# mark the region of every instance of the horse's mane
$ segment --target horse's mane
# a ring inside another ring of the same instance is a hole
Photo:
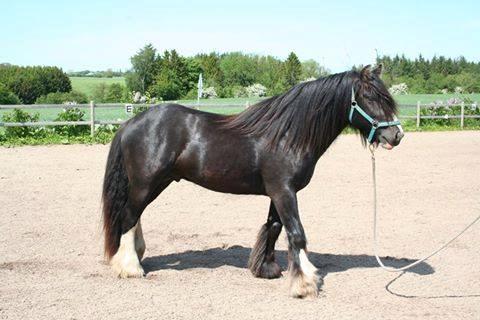
[[[266,99],[250,107],[240,114],[224,118],[223,127],[236,130],[241,134],[262,136],[268,142],[268,147],[278,147],[280,142],[284,141],[282,148],[295,151],[306,150],[309,146],[328,147],[344,128],[347,120],[348,108],[350,104],[352,83],[356,79],[360,79],[357,71],[351,71],[332,75],[312,81],[300,83],[283,94]]]

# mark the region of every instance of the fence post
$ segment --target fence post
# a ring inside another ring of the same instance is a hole
[[[94,101],[90,101],[90,123],[91,135],[93,138],[95,131],[95,106]]]
[[[420,101],[417,101],[416,119],[416,129],[418,130],[420,126]]]
[[[461,113],[460,124],[462,130],[464,127],[464,123],[465,107],[464,103],[462,100],[461,107]]]
[[[250,104],[248,100],[247,100],[245,105],[245,109],[248,109],[250,106]]]

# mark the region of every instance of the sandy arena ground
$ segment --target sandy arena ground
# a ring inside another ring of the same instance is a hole
[[[310,257],[324,278],[321,295],[315,300],[297,300],[287,296],[287,279],[265,280],[252,277],[246,266],[249,253],[259,228],[266,218],[269,201],[266,197],[229,195],[211,192],[186,182],[174,183],[145,211],[142,221],[147,247],[143,265],[148,275],[143,279],[117,279],[103,262],[100,229],[100,192],[108,146],[93,145],[0,148],[0,319],[351,319],[480,319],[480,225],[476,226],[439,255],[400,277],[377,268],[372,252],[372,224],[370,162],[368,151],[362,148],[358,136],[348,135],[340,138],[319,162],[312,182],[299,196],[300,211],[309,242]],[[391,152],[380,150],[377,154],[380,212],[381,256],[389,256],[388,264],[398,266],[425,254],[459,231],[480,212],[480,131],[463,132],[408,133],[399,147]],[[286,268],[286,240],[282,232],[277,249],[281,265]]]

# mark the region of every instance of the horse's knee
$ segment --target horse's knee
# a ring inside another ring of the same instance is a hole
[[[292,232],[289,236],[290,241],[292,246],[296,249],[305,249],[306,247],[306,238],[304,233],[296,232]]]

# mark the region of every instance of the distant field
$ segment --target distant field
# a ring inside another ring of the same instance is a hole
[[[88,77],[70,77],[71,82],[73,90],[85,93],[88,96],[92,96],[95,86],[101,83],[105,83],[109,85],[113,83],[119,83],[123,85],[125,84],[125,78],[123,77],[104,78]]]

